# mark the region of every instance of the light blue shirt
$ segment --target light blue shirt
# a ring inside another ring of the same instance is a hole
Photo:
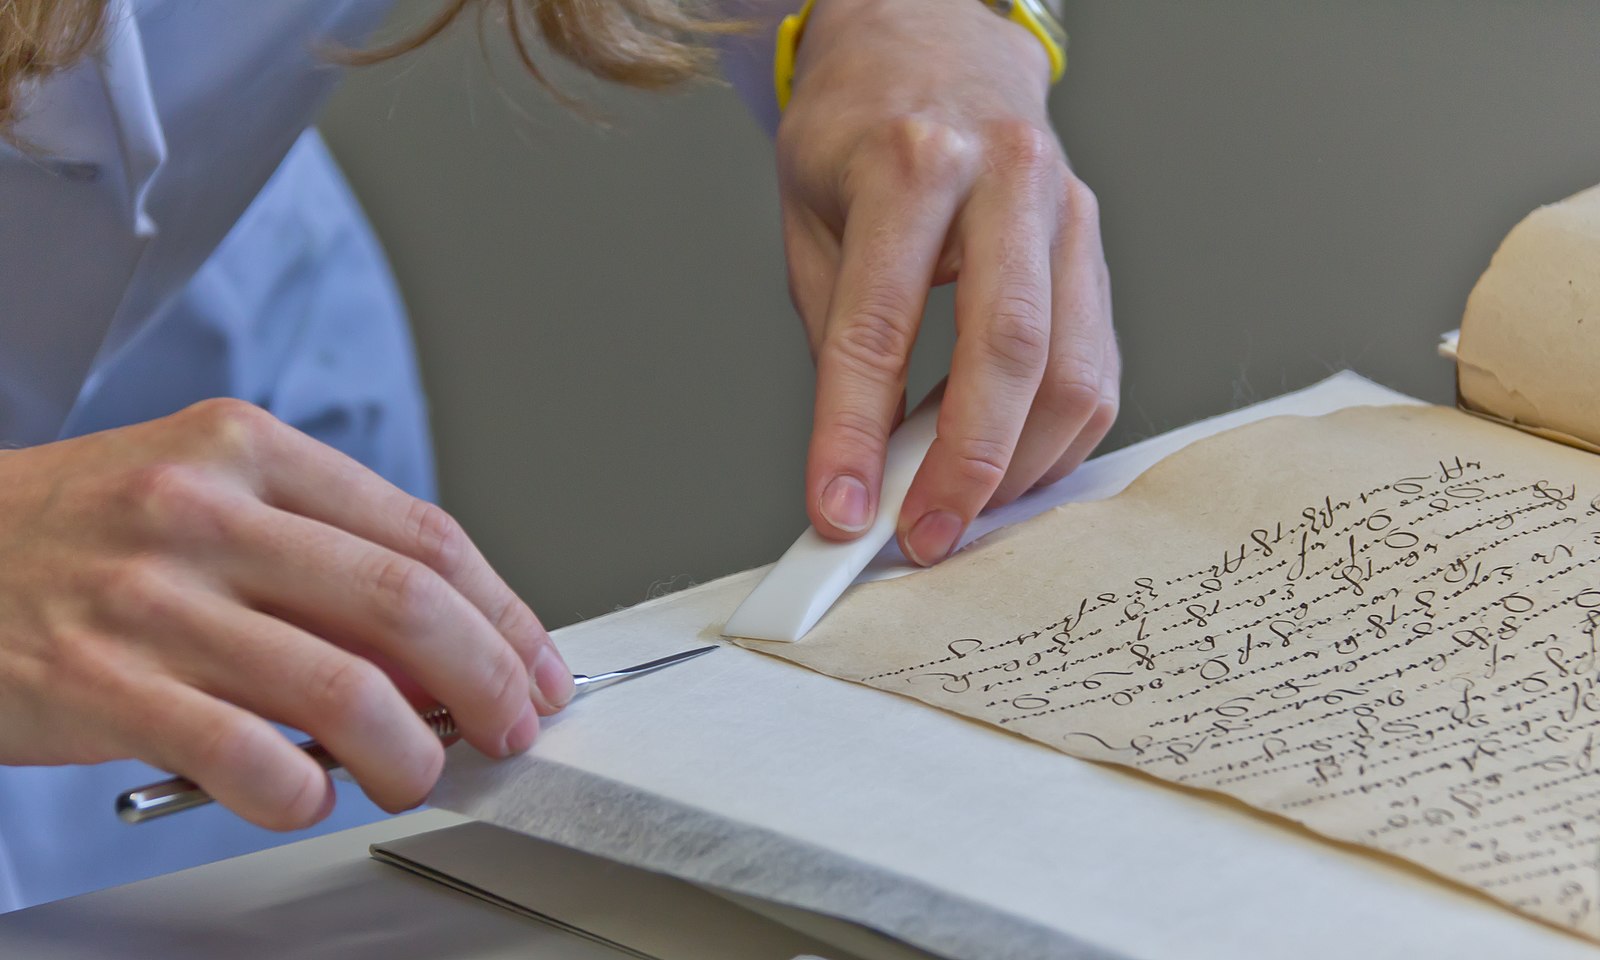
[[[325,147],[308,125],[340,74],[315,54],[318,41],[359,42],[386,12],[387,0],[114,0],[104,52],[30,92],[18,132],[28,151],[0,145],[0,445],[25,446],[162,416],[203,398],[226,395],[257,402],[279,418],[359,458],[404,489],[430,498],[434,491],[425,410],[403,309],[378,245]],[[216,807],[137,827],[122,825],[111,812],[115,792],[165,775],[132,761],[88,767],[0,769],[0,911],[185,867],[282,841]],[[339,809],[324,829],[341,828],[380,815],[355,790],[342,788]]]

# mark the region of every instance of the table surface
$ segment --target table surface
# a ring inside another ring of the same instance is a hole
[[[534,955],[551,960],[617,960],[617,952],[477,900],[369,858],[369,844],[465,822],[465,818],[432,809],[119,887],[0,915],[0,956],[55,960],[95,957],[223,957],[250,960],[289,956],[400,960],[448,955],[483,960]]]
[[[96,892],[0,915],[0,957],[27,957],[31,960],[79,960],[83,958],[229,958],[233,960],[336,957],[345,960],[416,960],[443,957],[471,960],[537,957],[542,960],[638,960],[641,954],[611,947],[371,858],[370,846],[473,822],[443,810],[427,810]],[[817,942],[771,920],[770,910],[749,911],[716,896],[697,906],[694,897],[674,896],[671,921],[649,934],[670,957],[699,956],[694,944],[713,943],[741,957],[740,948],[759,943],[761,957],[787,946],[786,958],[802,944],[809,960]],[[633,915],[622,927],[655,924],[650,897],[661,897],[663,878],[567,850],[557,859],[563,880],[585,903],[583,913],[602,927],[619,928],[606,918],[616,911]],[[832,960],[872,960],[879,951],[840,952],[828,950]],[[538,909],[544,905],[518,898],[510,883],[490,892],[510,896],[517,904]],[[924,955],[889,944],[882,955],[898,958]]]

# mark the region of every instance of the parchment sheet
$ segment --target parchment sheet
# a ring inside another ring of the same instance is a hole
[[[1080,756],[1127,764],[1164,779],[1228,794],[1337,838],[1401,855],[1541,919],[1600,938],[1600,758],[1594,746],[1600,719],[1600,459],[1441,407],[1367,407],[1316,418],[1278,418],[1205,441],[1163,462],[1114,500],[1064,507],[1019,526],[915,580],[864,586],[799,644],[740,642],[828,673],[935,704]]]
[[[876,927],[917,945],[962,960],[1090,956],[1216,958],[1538,957],[1559,960],[1600,957],[1594,947],[1395,861],[1328,842],[1281,820],[1106,765],[1089,763],[927,706],[741,649],[729,649],[582,700],[555,721],[529,755],[496,764],[454,747],[434,804],[509,828],[696,881],[725,885]],[[557,638],[576,670],[591,672],[701,643],[746,594],[761,571],[751,571],[557,632]],[[1009,519],[1068,500],[1109,496],[1154,462],[1202,435],[1275,413],[1322,413],[1348,405],[1405,399],[1346,373],[1313,388],[1098,458],[1044,495],[1013,504]]]

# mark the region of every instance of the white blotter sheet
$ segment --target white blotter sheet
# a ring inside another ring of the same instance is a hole
[[[1233,803],[1083,761],[903,698],[830,678],[740,648],[730,648],[580,701],[552,723],[529,755],[495,764],[455,747],[433,805],[614,859],[858,921],[959,960],[1081,957],[1348,958],[1485,957],[1600,958],[1599,947],[1536,923],[1397,861],[1339,846]],[[710,637],[760,576],[751,571],[559,631],[557,638],[576,671],[595,671],[668,653]],[[1352,374],[1341,374],[1309,389],[1163,435],[1090,462],[1063,483],[986,518],[981,532],[1068,500],[1108,497],[1157,460],[1200,437],[1261,417],[1407,399]],[[887,552],[866,575],[893,571]]]

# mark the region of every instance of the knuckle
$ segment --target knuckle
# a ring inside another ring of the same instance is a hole
[[[197,402],[189,407],[185,413],[216,434],[223,435],[237,431],[255,431],[270,423],[276,423],[275,419],[259,406],[240,399],[228,397],[218,397]]]
[[[105,637],[93,630],[77,626],[55,630],[41,652],[41,664],[47,677],[55,677],[59,689],[71,690],[86,697],[104,700],[120,694],[124,675],[117,669],[115,656],[108,648]]]
[[[403,767],[396,769],[394,783],[380,796],[372,798],[383,809],[391,814],[411,809],[425,802],[442,773],[445,761],[445,751],[441,742],[431,737],[419,740],[416,749],[408,751]]]
[[[875,380],[898,377],[915,340],[910,326],[911,306],[904,294],[885,289],[872,292],[853,311],[849,318],[825,341],[824,352],[857,372],[863,373]]]
[[[970,138],[951,125],[916,114],[907,114],[889,120],[881,129],[876,154],[887,157],[894,171],[902,180],[922,185],[945,183],[959,178],[972,152]]]
[[[441,582],[437,574],[419,562],[397,555],[388,555],[378,561],[371,577],[371,590],[388,621],[403,629],[416,629],[430,622],[442,599]]]
[[[500,719],[507,728],[516,720],[530,696],[530,684],[523,662],[507,647],[502,645],[490,659],[483,690],[491,692],[491,700],[503,715]]]
[[[1102,401],[1098,376],[1095,371],[1079,364],[1069,364],[1060,369],[1053,368],[1047,371],[1036,401],[1044,413],[1054,418],[1085,420],[1096,412]]]
[[[870,416],[856,409],[845,407],[835,411],[823,425],[831,450],[850,459],[868,460],[878,455],[887,437],[885,426]]]
[[[101,599],[114,622],[124,624],[170,623],[176,618],[179,599],[172,583],[172,575],[159,560],[143,556],[138,556],[106,564],[100,575]]]
[[[199,772],[193,779],[200,779],[228,768],[249,764],[256,753],[266,748],[261,738],[261,727],[249,721],[246,716],[231,713],[216,718],[194,732],[195,738],[189,748],[185,774],[191,770]]]
[[[305,692],[306,702],[315,720],[341,728],[367,724],[377,717],[385,704],[389,682],[382,672],[371,662],[352,655],[346,655],[335,658],[316,672],[311,679]]]
[[[1002,296],[996,305],[983,342],[988,353],[1008,373],[1033,374],[1045,366],[1050,343],[1049,316],[1042,303],[1026,291],[1013,291]]]
[[[261,441],[272,431],[281,426],[277,419],[260,407],[239,399],[222,397],[205,400],[188,407],[185,414],[196,423],[200,432],[211,445],[223,453],[247,457],[259,448]]]
[[[988,131],[988,140],[1001,162],[1014,171],[1031,175],[1041,175],[1055,170],[1062,161],[1060,147],[1054,135],[1032,123],[1021,119],[1009,118],[991,122]]]
[[[952,460],[957,477],[967,487],[988,492],[998,487],[1005,475],[1011,458],[1012,447],[1004,442],[974,437],[958,439],[952,445]]]
[[[545,634],[544,628],[537,616],[527,604],[513,594],[507,597],[492,621],[492,625],[499,634],[531,654],[532,644],[543,638]]]
[[[300,771],[285,802],[277,810],[275,814],[264,826],[277,831],[289,831],[309,828],[324,818],[326,792],[329,788],[327,776],[314,769],[305,769]]]
[[[468,540],[464,530],[456,519],[436,504],[419,499],[412,502],[407,521],[410,542],[413,546],[412,556],[427,566],[447,577],[455,574],[466,555]]]
[[[1090,433],[1097,437],[1103,437],[1113,426],[1119,413],[1119,397],[1113,393],[1109,395],[1101,395],[1085,429],[1085,433]]]
[[[139,467],[127,476],[125,493],[131,507],[157,529],[164,529],[189,520],[208,508],[211,500],[210,490],[202,471],[193,465],[175,462],[162,462]]]
[[[1066,219],[1092,224],[1098,224],[1100,219],[1100,205],[1096,193],[1078,177],[1068,173],[1063,193],[1064,215]]]

